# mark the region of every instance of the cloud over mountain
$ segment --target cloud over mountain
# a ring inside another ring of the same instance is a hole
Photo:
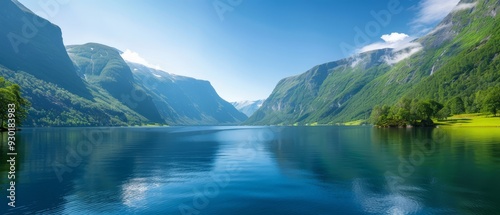
[[[432,24],[440,21],[453,10],[460,0],[425,0],[420,3],[419,7],[419,11],[417,16],[413,23],[422,25]]]
[[[150,63],[142,57],[136,52],[130,51],[132,50],[127,49],[126,51],[121,54],[121,57],[125,60],[134,63],[136,63],[149,67],[149,68],[153,68],[157,70],[161,70],[161,67],[158,65],[154,65]]]
[[[381,39],[388,43],[393,43],[397,42],[402,41],[409,37],[407,34],[394,32],[394,33],[382,35]]]

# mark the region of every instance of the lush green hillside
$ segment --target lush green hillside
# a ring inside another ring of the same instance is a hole
[[[387,72],[390,68],[383,59],[386,56],[391,54],[389,50],[379,50],[361,54],[350,58],[324,64],[315,67],[301,75],[287,78],[280,81],[274,91],[259,110],[251,116],[246,123],[253,124],[280,124],[309,123],[318,122],[334,114],[338,111],[342,109],[346,102],[349,102],[352,96],[357,94],[361,90],[371,81]]]
[[[262,108],[253,115],[246,123],[253,124],[267,124],[320,123],[325,124],[367,119],[375,105],[391,105],[405,97],[424,100],[433,99],[443,104],[448,104],[455,100],[463,100],[465,111],[472,112],[481,111],[477,101],[480,91],[500,85],[499,50],[499,21],[496,12],[499,8],[499,0],[478,0],[475,8],[454,12],[447,16],[435,30],[414,42],[422,47],[420,51],[407,58],[392,65],[380,61],[380,59],[390,59],[398,55],[398,52],[388,50],[379,58],[367,62],[380,62],[370,63],[365,68],[358,65],[352,66],[356,61],[356,57],[318,66],[299,76],[284,79],[277,86],[272,94],[265,102]],[[365,60],[370,53],[362,53],[360,58]],[[353,86],[348,89],[344,86]]]
[[[460,11],[449,15],[437,28],[438,30],[418,40],[424,47],[422,51],[395,65],[390,71],[374,80],[352,98],[348,105],[335,116],[328,118],[329,121],[337,122],[348,121],[355,119],[361,119],[376,105],[391,105],[404,97],[424,100],[432,99],[446,105],[452,98],[459,97],[465,101],[466,111],[473,112],[480,111],[473,102],[473,95],[477,92],[499,84],[500,71],[498,67],[498,58],[493,60],[498,52],[498,42],[493,39],[500,35],[498,27],[498,16],[491,16],[492,12],[497,10],[499,6],[499,1],[478,1],[476,9]],[[375,91],[377,96],[373,95]]]
[[[219,96],[208,82],[185,78],[172,85],[165,85],[169,80],[149,74],[144,75],[155,78],[161,90],[157,90],[146,83],[133,73],[130,67],[121,56],[121,52],[114,48],[94,43],[64,47],[60,28],[33,13],[15,0],[1,0],[0,5],[0,34],[6,37],[0,37],[0,76],[20,86],[23,93],[32,105],[24,125],[29,126],[99,126],[122,125],[140,125],[153,123],[184,124],[236,124],[247,118]],[[26,19],[38,21],[32,25],[26,26]],[[1,91],[0,96],[7,98],[9,93]]]
[[[68,46],[67,51],[78,69],[78,74],[90,84],[103,88],[116,99],[126,106],[150,120],[154,122],[163,122],[163,121],[150,96],[140,85],[135,82],[132,72],[128,65],[122,58],[119,50],[100,44],[90,43],[83,45]]]
[[[91,92],[94,96],[93,100],[87,99],[74,94],[52,83],[46,82],[39,79],[30,74],[19,71],[15,72],[0,66],[0,75],[11,81],[20,85],[22,91],[22,95],[31,102],[31,108],[29,109],[27,118],[24,123],[25,126],[78,126],[131,125],[138,125],[149,122],[148,120],[125,106],[108,94],[102,92],[102,89],[90,87]]]
[[[77,75],[77,71],[63,44],[61,28],[36,15],[14,0],[2,0],[0,4],[0,34],[6,37],[0,37],[0,75],[21,87],[23,93],[32,105],[24,124],[26,126],[83,126],[106,125],[135,125],[151,122],[149,120],[124,105],[101,88],[89,84]],[[26,26],[25,19],[39,21],[35,23],[29,23],[37,26]],[[22,30],[29,27],[30,36]]]

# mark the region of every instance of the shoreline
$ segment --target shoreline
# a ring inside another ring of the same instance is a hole
[[[500,127],[500,116],[493,116],[488,114],[478,113],[472,113],[468,114],[460,114],[451,116],[444,120],[440,120],[434,119],[435,128],[467,128],[467,127],[474,128],[479,128],[483,127],[492,128]],[[364,120],[358,120],[354,121],[341,123],[338,123],[338,125],[351,126],[358,126],[362,125],[367,122]],[[371,126],[378,127],[371,124],[367,124]],[[398,128],[397,126],[391,128]]]

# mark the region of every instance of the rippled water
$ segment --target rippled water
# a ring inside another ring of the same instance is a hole
[[[288,214],[500,214],[500,128],[417,129],[376,129],[369,127],[167,127],[163,128],[72,128],[26,129],[18,134],[16,209],[9,209],[6,198],[0,201],[0,213],[5,214],[218,214]],[[7,174],[9,166],[3,161],[0,166],[1,196],[7,196]],[[0,154],[4,161],[7,148],[4,133]]]

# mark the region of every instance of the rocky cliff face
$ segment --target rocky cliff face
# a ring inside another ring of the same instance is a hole
[[[71,92],[87,98],[91,97],[90,93],[83,82],[76,73],[73,64],[68,55],[64,46],[61,31],[59,27],[36,15],[15,0],[1,0],[0,5],[0,35],[6,35],[0,38],[0,64],[14,71],[24,71],[42,80],[56,84]]]

